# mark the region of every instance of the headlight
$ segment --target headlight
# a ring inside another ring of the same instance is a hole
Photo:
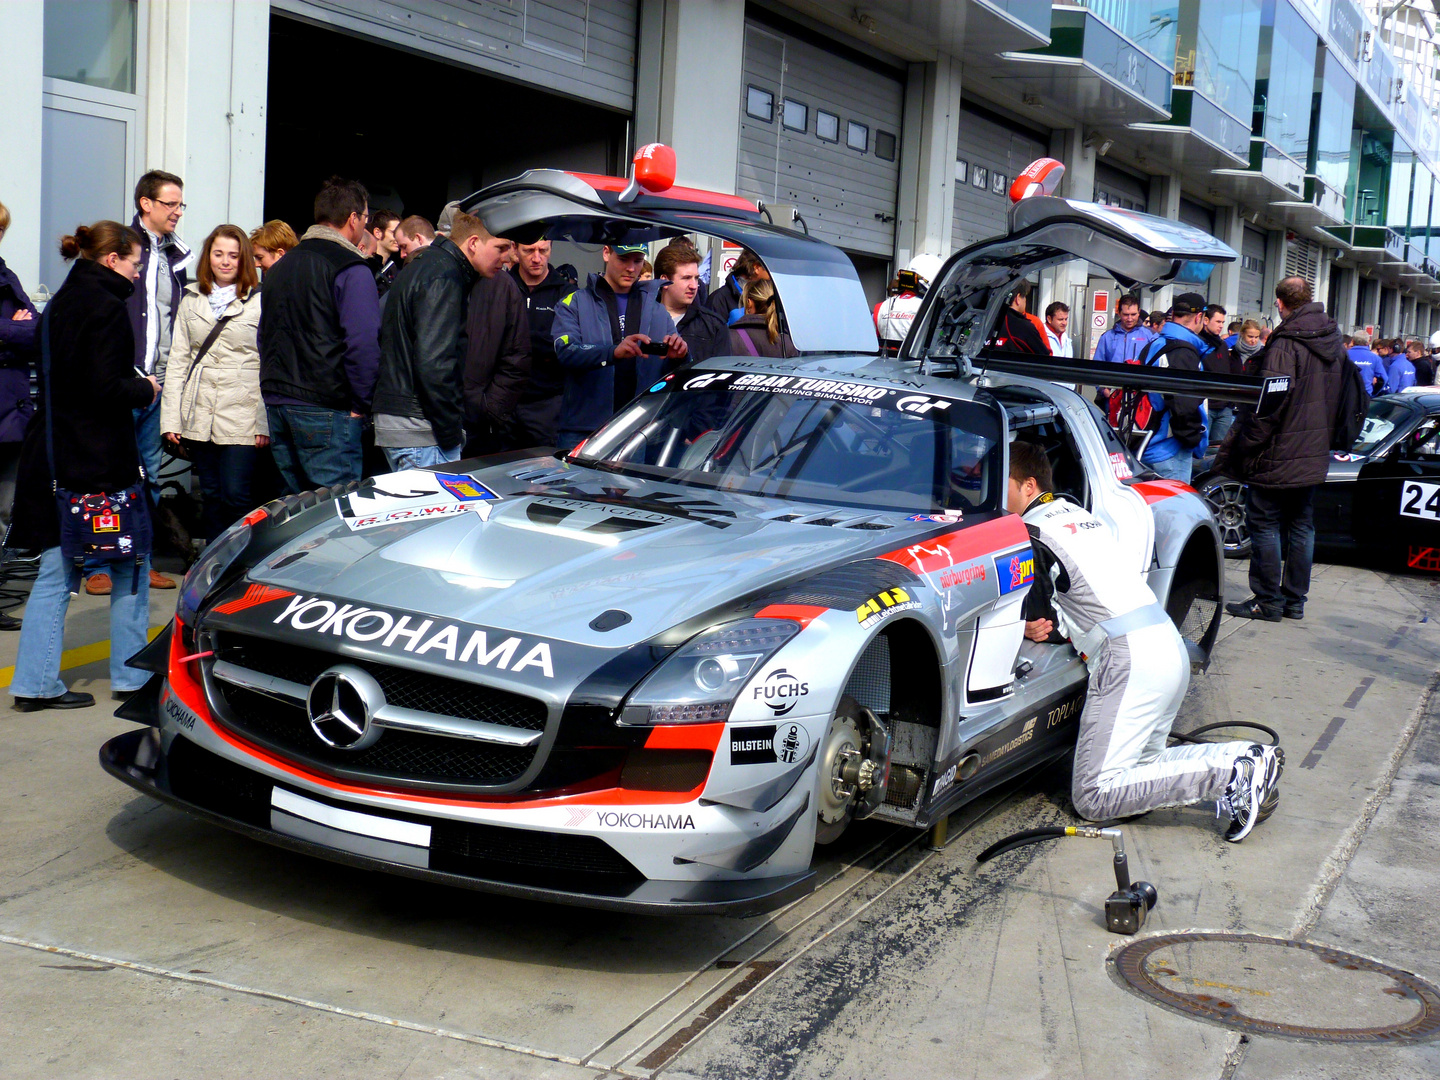
[[[249,545],[252,529],[248,517],[229,528],[208,546],[186,575],[182,584],[177,605],[177,617],[188,627],[193,627],[200,606],[222,576]]]
[[[776,651],[800,631],[800,625],[792,620],[746,619],[720,625],[697,635],[671,655],[635,689],[625,705],[622,723],[634,725],[700,723],[725,720],[745,683]]]

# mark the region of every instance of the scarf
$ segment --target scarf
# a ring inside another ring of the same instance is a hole
[[[236,285],[232,284],[227,286],[212,288],[207,298],[213,313],[217,319],[221,316],[232,301],[236,299],[237,293]]]

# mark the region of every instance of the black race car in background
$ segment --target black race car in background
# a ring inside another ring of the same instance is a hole
[[[1340,548],[1389,561],[1402,560],[1409,569],[1440,570],[1440,391],[1427,386],[1373,399],[1364,427],[1350,452],[1332,453],[1327,479],[1316,493],[1315,522],[1318,546]],[[1221,529],[1227,557],[1247,557],[1250,552],[1250,539],[1245,520],[1245,484],[1212,471],[1197,476],[1193,486],[1206,498]]]

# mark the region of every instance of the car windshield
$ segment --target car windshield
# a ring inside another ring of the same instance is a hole
[[[653,388],[582,445],[572,457],[581,464],[637,476],[749,494],[848,506],[867,510],[930,513],[996,509],[1002,498],[1001,419],[998,409],[978,402],[950,400],[873,385],[800,377],[710,372],[678,376]]]
[[[1381,398],[1371,402],[1360,434],[1352,448],[1355,454],[1368,454],[1382,443],[1399,427],[1415,414],[1413,408],[1395,399]]]

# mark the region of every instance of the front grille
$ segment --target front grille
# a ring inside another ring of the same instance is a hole
[[[357,660],[331,653],[229,632],[216,634],[216,658],[277,678],[308,686],[326,669],[341,662],[362,668],[378,680],[389,705],[535,731],[546,728],[547,710],[544,702],[534,698],[468,682],[366,660]]]
[[[376,743],[360,751],[335,749],[321,742],[311,728],[305,707],[213,679],[211,684],[224,704],[220,719],[250,739],[295,760],[301,760],[326,772],[375,780],[429,784],[492,787],[511,783],[521,776],[534,758],[535,747],[512,747],[393,729],[386,731]]]
[[[265,777],[216,755],[181,736],[176,736],[166,757],[170,790],[179,799],[225,817],[260,827],[269,827],[271,784]]]
[[[623,895],[644,879],[640,872],[604,840],[594,836],[538,832],[498,826],[435,821],[432,826],[430,869],[516,883],[580,891]]]

